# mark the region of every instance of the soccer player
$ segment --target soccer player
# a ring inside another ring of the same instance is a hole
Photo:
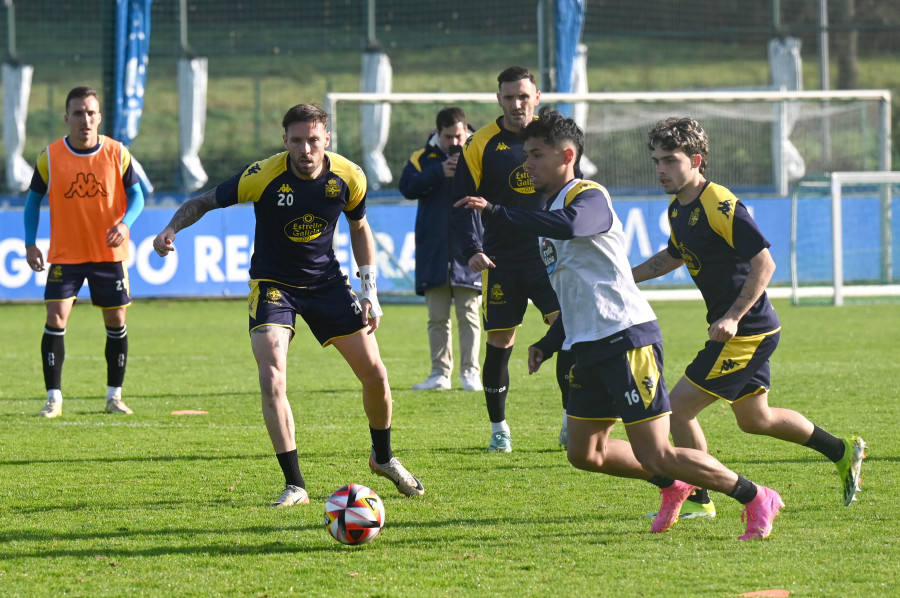
[[[46,265],[49,270],[44,294],[47,316],[41,346],[43,372],[47,396],[46,403],[37,415],[51,419],[62,414],[61,378],[65,354],[65,337],[67,322],[78,293],[86,278],[90,291],[92,304],[101,308],[107,335],[105,354],[107,365],[106,411],[115,414],[132,414],[121,398],[128,353],[128,339],[126,327],[126,308],[131,304],[127,271],[123,263],[128,257],[129,230],[143,209],[144,198],[130,153],[120,142],[98,133],[102,119],[97,91],[89,87],[76,87],[67,94],[65,118],[69,134],[49,145],[39,154],[27,197],[24,213],[26,260],[32,270],[40,272],[45,269],[44,255],[35,244],[40,215],[40,204],[45,194],[49,196],[50,220],[50,245]]]
[[[512,452],[512,439],[506,417],[506,400],[510,381],[508,366],[515,340],[516,328],[520,326],[529,300],[540,310],[546,323],[551,324],[558,315],[559,305],[542,263],[536,235],[530,231],[484,223],[483,237],[479,233],[477,214],[455,209],[453,216],[457,230],[464,234],[464,256],[473,271],[482,273],[483,313],[483,328],[487,332],[486,355],[482,371],[482,379],[491,429],[490,451]],[[497,98],[503,114],[493,122],[478,130],[466,143],[455,174],[453,198],[482,197],[493,204],[535,210],[542,208],[541,196],[536,192],[523,165],[522,143],[518,136],[522,128],[532,122],[540,97],[532,74],[525,68],[512,66],[499,73]],[[565,411],[568,392],[568,377],[573,358],[566,350],[558,354],[556,372],[563,403],[563,420],[558,443],[565,447],[567,433]]]
[[[253,201],[255,220],[255,245],[250,267],[249,324],[251,347],[258,366],[264,420],[285,480],[285,490],[271,506],[281,508],[310,501],[298,463],[293,414],[287,396],[286,368],[289,345],[295,331],[296,317],[299,313],[322,346],[334,345],[362,384],[363,405],[368,418],[372,445],[369,465],[372,472],[390,479],[401,493],[408,496],[425,494],[422,484],[393,456],[391,444],[392,399],[386,370],[374,335],[382,313],[377,297],[374,240],[366,217],[366,178],[359,167],[338,154],[325,151],[331,137],[327,130],[328,115],[316,106],[303,104],[290,108],[282,119],[284,151],[253,164],[214,188],[184,203],[154,241],[154,248],[161,257],[173,251],[176,233],[198,221],[207,211]],[[353,251],[362,283],[362,301],[353,293],[331,248],[336,224],[341,212],[346,216]]]
[[[669,405],[664,378],[661,333],[653,311],[633,281],[625,249],[624,232],[605,189],[597,183],[576,178],[575,169],[583,151],[584,134],[574,121],[545,108],[540,111],[539,118],[523,128],[525,167],[536,190],[545,196],[546,211],[532,211],[493,205],[480,197],[466,197],[457,204],[480,211],[486,224],[520,228],[542,236],[541,251],[552,285],[561,303],[561,317],[554,322],[547,336],[529,349],[529,372],[534,372],[561,345],[575,354],[568,405],[568,459],[578,469],[649,481],[659,487],[663,502],[650,530],[659,533],[667,530],[677,519],[680,506],[697,485],[728,494],[744,504],[747,524],[742,540],[766,537],[783,503],[776,491],[754,484],[730,470],[703,451],[672,446],[669,441]],[[623,419],[629,441],[609,438],[616,419]]]
[[[632,270],[637,282],[661,276],[685,264],[706,303],[709,339],[671,392],[673,439],[676,445],[707,451],[706,441],[696,416],[719,398],[730,404],[740,429],[748,433],[764,435],[809,447],[834,462],[841,480],[843,504],[849,506],[855,499],[866,442],[857,436],[841,439],[816,426],[796,410],[769,407],[770,360],[780,337],[780,321],[765,292],[775,268],[768,242],[743,204],[727,189],[705,179],[709,139],[700,124],[692,118],[670,118],[658,123],[649,133],[649,147],[661,186],[673,196],[667,210],[671,233],[667,247]],[[715,508],[704,491],[697,492],[682,508],[682,517],[715,517]]]
[[[407,162],[400,179],[399,188],[404,197],[418,201],[415,228],[416,255],[415,292],[424,296],[428,312],[428,335],[431,358],[431,373],[423,382],[412,385],[414,390],[445,390],[451,388],[450,376],[453,369],[450,310],[454,302],[459,333],[460,380],[465,391],[479,391],[483,389],[480,378],[479,349],[481,331],[479,314],[481,283],[480,276],[471,270],[456,245],[458,236],[451,234],[451,190],[459,154],[455,152],[470,135],[464,111],[457,107],[445,107],[436,115],[436,128],[423,149],[416,150]]]

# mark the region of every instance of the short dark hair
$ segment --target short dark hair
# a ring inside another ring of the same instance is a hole
[[[505,82],[515,82],[524,79],[528,79],[531,83],[535,84],[535,79],[533,74],[526,68],[518,66],[512,66],[507,68],[498,75],[497,79],[498,83],[498,87]]]
[[[458,123],[467,124],[465,112],[461,108],[455,107],[446,107],[438,112],[436,118],[436,129],[439,133],[443,128],[452,127]]]
[[[699,122],[689,117],[671,117],[657,123],[655,127],[648,133],[648,148],[653,151],[657,145],[668,151],[679,149],[689,156],[700,155],[702,159],[699,169],[700,174],[705,174],[707,167],[707,160],[709,148],[709,139]]]
[[[68,113],[69,102],[73,99],[81,99],[89,97],[94,97],[99,102],[98,92],[91,87],[85,86],[80,86],[72,89],[68,94],[66,98],[65,107],[66,113]]]
[[[289,126],[295,122],[315,122],[320,123],[327,128],[328,121],[328,114],[318,107],[312,104],[298,104],[289,109],[283,118],[282,125],[286,132]]]
[[[539,138],[552,147],[557,147],[562,143],[567,141],[572,143],[576,149],[576,157],[575,164],[578,164],[583,153],[584,147],[584,132],[573,119],[564,117],[558,112],[547,107],[542,107],[539,112],[537,118],[527,125],[519,134],[523,142],[531,138]]]

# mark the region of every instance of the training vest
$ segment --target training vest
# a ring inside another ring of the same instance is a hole
[[[106,236],[109,229],[121,221],[127,210],[127,198],[122,177],[130,162],[130,153],[118,141],[100,135],[98,148],[90,154],[75,154],[62,138],[46,147],[46,166],[38,159],[38,169],[47,183],[50,209],[50,246],[47,261],[52,264],[73,264],[91,262],[122,262],[128,259],[128,238],[118,247],[106,247]]]

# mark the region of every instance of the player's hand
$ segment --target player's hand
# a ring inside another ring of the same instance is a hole
[[[32,270],[36,272],[40,272],[44,270],[44,259],[41,250],[35,245],[28,245],[26,248],[26,259],[27,263]]]
[[[532,374],[538,371],[544,360],[544,354],[542,350],[533,345],[528,348],[528,373]]]
[[[127,239],[128,231],[127,225],[122,222],[120,222],[110,228],[106,236],[106,243],[108,247],[119,247]]]
[[[732,339],[736,335],[738,327],[738,320],[733,318],[723,317],[712,324],[709,329],[709,337],[711,341],[725,343]]]
[[[474,196],[466,196],[454,203],[454,208],[464,207],[467,209],[472,209],[481,212],[489,206],[491,205],[487,200],[482,197]]]
[[[469,259],[468,263],[471,270],[475,272],[480,272],[487,269],[491,269],[496,267],[490,258],[485,253],[477,253]]]
[[[460,154],[455,154],[450,156],[442,162],[442,166],[443,172],[445,178],[450,178],[454,177],[456,169]]]
[[[361,300],[360,304],[362,309],[362,319],[363,325],[369,328],[366,334],[372,334],[379,327],[381,315],[374,315],[373,309],[373,305],[370,299],[366,298]]]
[[[157,235],[153,242],[153,247],[157,254],[162,257],[166,257],[169,253],[175,249],[173,244],[175,237],[175,232],[170,227],[166,227],[162,232]]]

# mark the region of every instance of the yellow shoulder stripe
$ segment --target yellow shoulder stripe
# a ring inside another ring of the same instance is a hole
[[[260,199],[265,188],[273,179],[287,170],[287,152],[281,152],[264,160],[255,162],[245,169],[238,184],[238,203],[245,203],[249,201],[255,202]]]
[[[45,147],[40,153],[37,158],[36,165],[37,169],[45,184],[49,184],[49,148]]]
[[[592,181],[581,181],[571,188],[566,195],[564,205],[567,206],[582,192],[588,189],[599,189],[604,195],[608,195],[607,190],[602,186]]]
[[[421,158],[425,152],[425,148],[418,150],[411,155],[409,162],[412,163],[418,172],[422,172],[422,169],[420,161]]]
[[[733,220],[737,199],[728,189],[714,183],[710,183],[700,197],[703,208],[712,229],[727,242],[729,246],[734,247],[733,238]]]
[[[483,159],[484,151],[488,141],[500,132],[500,128],[495,121],[477,130],[465,143],[463,149],[463,156],[474,183],[475,188],[479,189],[483,173]]]

